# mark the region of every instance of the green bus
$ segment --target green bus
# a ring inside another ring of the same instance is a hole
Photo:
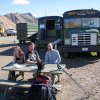
[[[64,35],[64,39],[63,52],[66,57],[68,57],[71,53],[78,52],[97,52],[97,55],[100,56],[100,11],[92,9],[81,9],[79,10],[73,10],[64,12],[63,16],[63,20],[64,26],[63,24],[64,30],[63,29]]]
[[[58,39],[62,39],[62,35],[63,37],[62,32],[62,17],[58,16],[47,16],[43,17],[40,17],[38,20],[38,32],[36,44],[37,42],[38,46],[48,46],[46,45],[50,42],[52,42]]]

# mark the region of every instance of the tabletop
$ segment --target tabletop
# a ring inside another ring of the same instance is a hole
[[[12,76],[12,72],[14,71],[23,72],[29,72],[36,73],[38,68],[36,64],[25,64],[27,63],[23,64],[19,64],[11,62],[12,63],[10,63],[5,66],[1,68],[1,70],[8,71],[9,71],[8,78],[8,80],[15,80],[18,78],[16,76]],[[54,79],[55,75],[60,74],[62,74],[62,70],[60,70],[58,69],[58,65],[56,64],[45,64],[44,67],[45,68],[41,70],[41,73],[52,74],[51,80],[52,78],[52,84],[54,84]],[[66,66],[65,64],[59,64],[61,67],[62,68],[64,69]]]
[[[33,72],[37,71],[38,68],[36,64],[25,64],[27,63],[23,64],[19,64],[11,62],[12,63],[10,63],[5,66],[1,68],[1,70],[10,71],[18,71],[21,72],[19,71],[24,72]],[[59,69],[58,70],[57,64],[45,64],[44,69],[41,71],[45,73],[46,72],[58,71]],[[64,64],[60,64],[61,67],[64,68],[67,66]]]
[[[31,64],[19,64],[11,62],[12,63],[10,63],[5,66],[1,68],[1,70],[10,71],[18,71],[21,72],[19,71],[24,72],[33,72],[37,70],[37,65]]]

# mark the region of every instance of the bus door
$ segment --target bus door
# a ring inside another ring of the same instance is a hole
[[[55,40],[56,36],[55,24],[55,20],[46,20],[46,34],[47,40],[49,40],[51,42]]]
[[[56,31],[56,38],[58,39],[62,39],[62,25],[63,24],[59,23],[55,25]]]

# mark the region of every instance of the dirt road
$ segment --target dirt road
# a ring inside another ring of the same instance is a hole
[[[73,57],[68,59],[66,59],[62,57],[62,63],[65,63],[67,68],[66,70],[70,75],[72,77],[82,86],[89,95],[89,98],[87,94],[83,92],[83,90],[72,81],[68,76],[69,75],[63,74],[62,77],[61,82],[58,84],[62,84],[62,89],[57,95],[57,100],[100,100],[100,62],[99,58],[86,55],[82,55],[82,56]],[[17,43],[18,42],[15,36],[11,36],[9,37],[0,37],[0,68],[4,66],[14,59],[12,57],[13,48]],[[3,98],[4,87],[0,87],[0,100],[24,100],[25,98],[26,93],[22,91],[25,91],[20,89],[13,89],[9,91],[7,97]],[[8,72],[0,70],[0,79],[7,79]],[[25,80],[32,77],[33,76],[28,73],[25,73]],[[43,60],[44,58],[45,53],[41,51],[42,52],[38,52]],[[22,46],[24,48],[25,46],[26,45]]]

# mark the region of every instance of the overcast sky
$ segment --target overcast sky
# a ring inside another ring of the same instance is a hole
[[[65,11],[79,9],[91,9],[91,8],[95,9],[100,10],[100,0],[1,0],[0,3],[0,15],[3,15],[7,13],[17,13],[15,12],[22,13],[27,13],[29,12],[38,17],[45,16],[45,15],[48,16],[52,16],[56,15],[58,16],[62,16],[62,15]]]

